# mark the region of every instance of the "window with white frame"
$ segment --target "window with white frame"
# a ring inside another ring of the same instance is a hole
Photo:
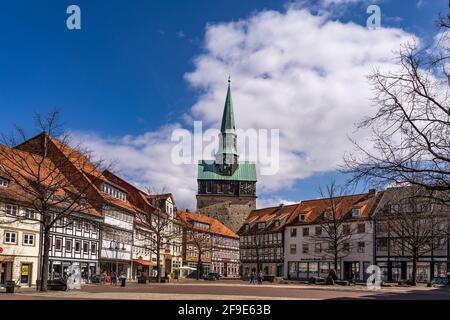
[[[7,244],[17,244],[17,233],[15,232],[9,231],[5,231],[4,238],[4,243]]]
[[[12,216],[17,216],[18,211],[18,207],[15,205],[7,204],[6,207],[6,214]]]
[[[35,238],[34,234],[24,234],[23,237],[23,244],[25,245],[34,246],[35,242]]]
[[[10,183],[10,181],[6,179],[2,178],[0,178],[0,187],[8,187]]]
[[[304,214],[300,214],[299,217],[299,221],[302,222],[306,220],[306,215]]]
[[[360,253],[364,253],[365,251],[365,242],[358,242],[358,252]]]
[[[67,239],[66,242],[65,248],[66,252],[71,252],[72,250],[72,239]]]
[[[103,183],[101,187],[102,192],[103,192],[114,197],[115,198],[124,201],[126,201],[126,193],[108,184],[104,183]]]
[[[352,211],[352,217],[359,217],[360,215],[360,208],[353,208]]]
[[[55,250],[57,251],[61,251],[62,249],[62,238],[56,238],[55,241]]]
[[[26,208],[25,211],[25,218],[28,219],[35,219],[36,215],[35,216],[35,212],[34,210],[30,208]]]

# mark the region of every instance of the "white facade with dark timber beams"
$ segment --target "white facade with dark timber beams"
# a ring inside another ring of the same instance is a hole
[[[78,266],[81,272],[82,282],[86,283],[90,282],[91,277],[99,272],[99,265],[100,229],[99,227],[102,222],[102,218],[89,216],[82,214],[73,214],[68,217],[58,220],[51,230],[51,238],[49,256],[49,279],[56,279],[65,277],[68,267],[72,265]]]

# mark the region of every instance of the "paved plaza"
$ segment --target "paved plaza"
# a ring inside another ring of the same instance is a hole
[[[424,286],[413,287],[384,287],[375,291],[369,290],[364,286],[340,287],[289,284],[277,285],[273,284],[253,285],[240,281],[227,282],[223,281],[213,282],[201,281],[197,282],[190,282],[158,284],[153,283],[147,284],[127,283],[126,287],[106,285],[84,285],[81,290],[77,290],[65,292],[59,291],[51,291],[44,293],[38,292],[33,289],[18,289],[15,294],[0,293],[0,300],[68,299],[113,299],[144,300],[313,300],[338,299],[398,300],[413,300],[417,299],[430,300],[450,300],[450,291],[449,287],[433,288],[428,288]]]

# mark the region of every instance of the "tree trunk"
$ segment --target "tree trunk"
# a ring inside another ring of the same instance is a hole
[[[42,261],[41,278],[40,291],[44,292],[47,291],[47,285],[49,270],[49,258],[50,236],[50,231],[45,228],[43,233],[44,239],[44,245],[42,255]]]
[[[338,266],[338,262],[339,258],[338,260],[338,254],[339,254],[337,250],[335,250],[334,253],[334,266],[337,278],[340,279],[341,279],[340,272]]]
[[[418,258],[416,253],[414,251],[413,255],[412,268],[412,274],[411,285],[416,286],[417,282],[417,262]]]
[[[157,258],[157,277],[156,282],[159,283],[161,282],[161,275],[160,258],[160,239],[158,236],[157,241],[157,250],[156,254]]]
[[[200,279],[200,275],[201,263],[201,251],[199,250],[197,265],[197,277],[196,277],[198,281]]]

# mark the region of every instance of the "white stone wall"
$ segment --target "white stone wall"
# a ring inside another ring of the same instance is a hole
[[[287,278],[289,270],[288,269],[289,262],[312,261],[333,261],[333,254],[324,252],[327,249],[328,243],[322,243],[322,253],[315,253],[315,244],[320,242],[315,235],[315,228],[321,225],[315,224],[311,225],[295,226],[289,226],[285,228],[284,261],[284,277]],[[358,224],[365,223],[365,232],[361,234],[352,231],[350,239],[350,252],[341,254],[341,277],[343,277],[344,267],[343,269],[344,262],[359,261],[360,263],[360,277],[362,280],[364,269],[363,271],[364,262],[372,264],[374,260],[374,236],[373,223],[367,220],[350,222],[352,230],[356,230]],[[365,244],[364,252],[358,252],[358,242],[364,242]],[[309,253],[303,253],[303,244],[309,244]],[[309,236],[303,236],[303,228],[309,228]],[[297,229],[296,237],[291,236],[291,229]],[[291,253],[291,245],[296,244],[296,249],[295,253]]]
[[[0,255],[4,257],[11,257],[14,261],[8,265],[12,268],[12,280],[18,282],[20,279],[22,264],[31,264],[30,276],[31,276],[29,283],[33,285],[35,284],[37,278],[38,264],[40,233],[40,225],[38,222],[31,220],[24,219],[25,207],[17,206],[18,210],[18,214],[17,217],[11,217],[7,216],[5,211],[6,203],[0,202],[0,247],[4,250]],[[15,244],[5,244],[5,232],[8,231],[13,232],[17,234]],[[34,244],[32,245],[24,244],[24,234],[30,234],[34,235]],[[16,221],[18,217],[21,221]]]

